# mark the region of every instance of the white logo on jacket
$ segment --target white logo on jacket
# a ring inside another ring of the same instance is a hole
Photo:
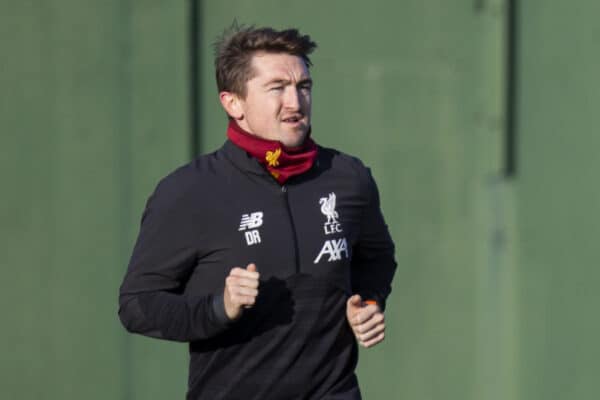
[[[318,256],[315,258],[314,263],[317,264],[320,260],[322,256],[326,254],[329,255],[327,260],[328,262],[341,260],[343,258],[342,255],[345,254],[345,258],[350,258],[349,253],[348,246],[346,238],[327,240],[324,244]]]
[[[332,192],[326,197],[319,198],[319,203],[321,206],[320,210],[327,218],[327,219],[323,226],[325,235],[329,235],[342,232],[342,227],[338,220],[339,219],[339,215],[335,208],[336,208],[336,194]],[[338,261],[342,259],[344,255],[347,260],[350,256],[346,238],[341,238],[337,239],[331,239],[325,241],[320,252],[314,261],[316,265],[324,255],[328,255],[327,262]]]
[[[245,231],[244,235],[248,246],[256,244],[261,243],[260,232],[255,228],[259,228],[263,223],[263,211],[258,211],[248,214],[243,214],[241,218],[240,225],[238,231]]]
[[[336,205],[336,196],[334,192],[329,193],[328,197],[323,197],[319,199],[319,203],[321,206],[321,212],[327,217],[327,221],[324,224],[324,231],[326,235],[343,232],[340,224],[338,221],[339,215],[335,209]]]

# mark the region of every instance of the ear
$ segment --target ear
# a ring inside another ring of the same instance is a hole
[[[241,120],[244,116],[244,112],[242,104],[242,100],[235,94],[231,92],[224,91],[219,93],[219,98],[222,106],[225,110],[227,114],[231,117],[236,120]]]

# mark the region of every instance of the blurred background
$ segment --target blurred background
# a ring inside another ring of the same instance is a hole
[[[386,342],[361,354],[358,372],[365,399],[465,400],[600,399],[599,289],[600,188],[597,176],[600,163],[600,46],[600,1],[456,0],[305,1],[245,0],[197,1],[119,0],[0,0],[0,176],[2,180],[0,226],[1,303],[0,390],[1,399],[184,399],[187,382],[187,346],[127,334],[117,319],[117,294],[139,226],[141,211],[157,180],[196,155],[216,149],[224,142],[226,121],[217,99],[211,43],[235,18],[240,23],[298,28],[318,41],[312,72],[314,80],[313,136],[318,142],[356,155],[371,167],[380,187],[383,209],[397,246],[398,268],[388,305]]]

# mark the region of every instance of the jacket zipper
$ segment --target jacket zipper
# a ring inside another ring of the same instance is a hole
[[[300,271],[299,253],[298,242],[294,221],[292,215],[288,197],[288,193],[287,186],[283,185],[281,187],[281,191],[283,195],[285,206],[292,231],[294,249],[295,273],[299,273]]]

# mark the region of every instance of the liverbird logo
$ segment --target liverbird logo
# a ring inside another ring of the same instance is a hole
[[[350,249],[346,238],[344,237],[325,240],[321,250],[313,262],[315,264],[319,263],[324,255],[328,255],[327,262],[339,261],[343,259],[343,258],[350,259]],[[321,206],[321,212],[327,217],[327,221],[324,224],[324,229],[325,235],[329,235],[343,232],[341,225],[338,221],[339,216],[336,210],[336,195],[332,192],[326,197],[319,198],[319,203]]]
[[[336,223],[338,218],[338,214],[335,210],[336,201],[336,197],[335,193],[330,193],[328,197],[320,198],[319,202],[321,205],[321,211],[327,218],[327,224]]]
[[[338,232],[342,232],[341,226],[338,221],[339,215],[335,209],[336,205],[336,196],[334,192],[329,193],[328,197],[324,197],[320,198],[319,203],[321,206],[321,212],[327,217],[327,221],[325,222],[324,227],[325,234],[330,234]]]
[[[279,163],[278,159],[281,154],[281,148],[277,148],[274,152],[270,151],[267,151],[265,157],[266,161],[268,162],[268,166],[274,167],[278,167]]]

